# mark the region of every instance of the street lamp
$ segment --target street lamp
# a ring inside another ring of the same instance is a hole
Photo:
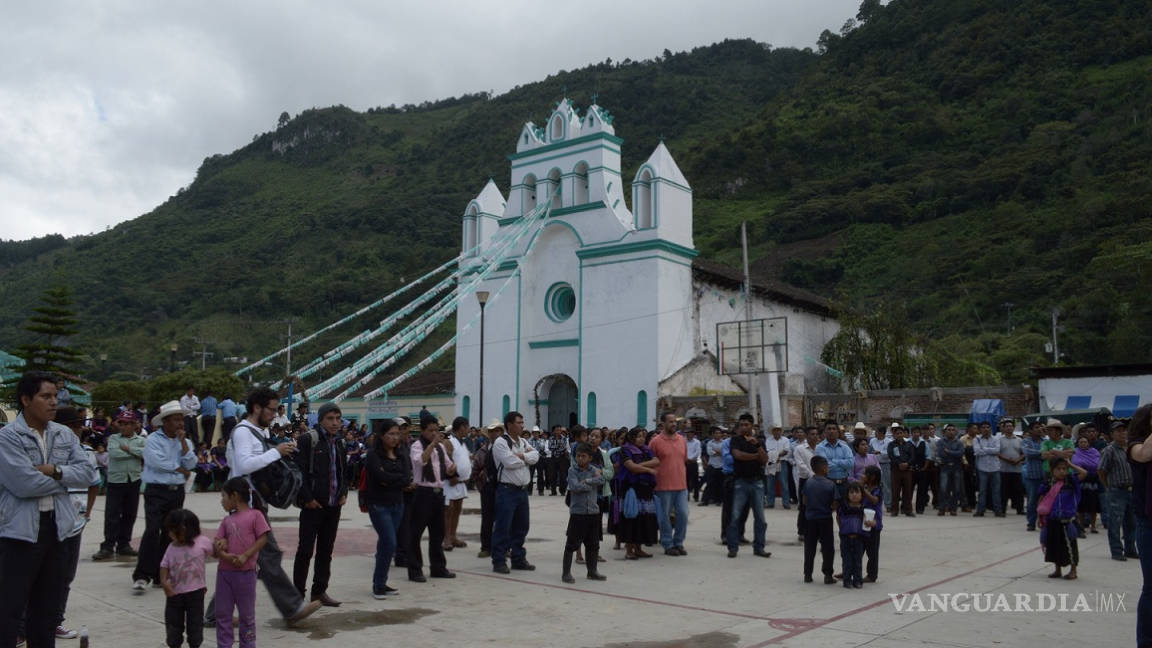
[[[487,291],[477,291],[476,296],[481,310],[480,341],[479,384],[479,392],[478,415],[477,419],[479,426],[485,425],[483,417],[483,412],[484,394],[483,390],[484,384],[484,352],[485,330],[485,308],[490,293]]]
[[[178,345],[174,343],[170,345],[170,372],[175,370],[175,356],[178,349]]]

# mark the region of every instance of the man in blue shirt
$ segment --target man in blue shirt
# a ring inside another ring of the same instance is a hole
[[[727,531],[730,524],[732,508],[735,492],[734,461],[731,452],[731,434],[721,442],[723,485],[723,496],[721,516],[721,540],[727,545]],[[753,419],[750,414],[742,414],[739,418],[735,435],[743,436],[745,428],[752,429]],[[750,544],[745,535],[748,512],[746,509],[741,515],[739,544]]]
[[[221,420],[221,435],[226,441],[230,439],[231,433],[238,420],[238,408],[236,403],[231,397],[227,397],[219,403],[219,407]]]
[[[217,418],[218,402],[211,391],[206,391],[205,396],[200,401],[200,412],[202,431],[201,438],[208,448],[213,448],[213,439]]]
[[[158,584],[160,563],[169,543],[168,534],[164,527],[164,520],[170,512],[183,507],[187,479],[197,464],[195,449],[187,438],[184,426],[184,412],[179,401],[170,401],[162,406],[152,423],[157,430],[148,436],[144,450],[144,466],[140,477],[145,486],[144,498],[146,525],[140,544],[138,559],[133,574],[133,589],[143,592],[149,583]]]
[[[815,454],[824,458],[828,463],[828,479],[832,481],[837,490],[837,499],[845,500],[848,477],[854,463],[853,453],[848,445],[839,439],[840,430],[838,425],[833,421],[829,420],[825,425],[824,430],[825,440],[817,445]]]
[[[1037,519],[1038,494],[1044,479],[1042,452],[1042,447],[1044,431],[1043,424],[1037,419],[1028,430],[1028,436],[1022,440],[1021,447],[1025,459],[1022,472],[1027,501],[1026,506],[1027,531],[1035,531]]]

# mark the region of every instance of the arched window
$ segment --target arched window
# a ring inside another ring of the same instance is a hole
[[[558,114],[553,117],[551,124],[551,128],[550,141],[561,141],[564,137],[564,123],[562,115]]]
[[[537,182],[536,178],[533,174],[529,174],[523,179],[522,196],[522,200],[523,206],[522,215],[526,215],[532,210],[536,208],[536,202]]]
[[[508,414],[511,411],[510,396],[506,394],[502,398],[502,418]]]
[[[464,232],[463,251],[470,251],[470,256],[474,256],[479,252],[475,248],[478,244],[478,233],[479,215],[477,206],[474,204],[467,209],[464,221]]]
[[[588,427],[595,427],[597,418],[597,397],[595,392],[589,392],[587,398],[587,412],[586,419]]]
[[[648,408],[647,401],[647,394],[645,390],[640,390],[637,395],[637,426],[645,426],[647,421],[647,412]]]
[[[470,419],[470,396],[464,395],[462,399],[461,414],[464,418]]]
[[[588,164],[581,162],[576,165],[574,170],[575,176],[574,180],[573,205],[582,205],[588,203],[589,199],[589,193]]]
[[[554,169],[548,173],[549,191],[552,192],[552,209],[559,209],[562,205],[562,181],[559,169]]]
[[[654,228],[653,189],[653,175],[649,169],[644,169],[636,183],[636,193],[635,208],[636,228],[641,229]]]

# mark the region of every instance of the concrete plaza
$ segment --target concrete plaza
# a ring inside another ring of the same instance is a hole
[[[455,580],[430,579],[426,585],[408,582],[405,570],[393,569],[390,583],[400,594],[378,602],[369,595],[375,537],[367,516],[351,504],[344,509],[329,593],[344,606],[324,609],[297,627],[286,628],[261,585],[257,598],[258,642],[263,645],[393,646],[478,645],[540,647],[744,648],[770,645],[795,646],[901,648],[913,646],[964,646],[1133,645],[1141,577],[1137,561],[1111,561],[1104,532],[1080,541],[1080,579],[1075,581],[1049,580],[1035,533],[1024,531],[1024,517],[886,517],[878,582],[857,591],[820,583],[818,558],[816,584],[802,583],[802,548],[795,540],[795,510],[767,510],[770,559],[755,558],[747,546],[732,560],[718,543],[720,508],[692,506],[685,557],[667,557],[656,548],[654,558],[627,562],[608,537],[603,547],[605,583],[584,580],[582,566],[574,564],[575,586],[560,582],[560,566],[567,515],[562,496],[533,496],[528,551],[537,571],[495,575],[488,560],[478,558],[479,498],[471,492],[459,529],[470,546],[448,553],[449,568],[459,574]],[[164,645],[162,590],[150,589],[140,595],[131,591],[132,562],[91,563],[102,533],[103,498],[99,498],[85,534],[81,562],[69,601],[67,626],[89,628],[94,646],[154,647]],[[1019,593],[1035,608],[1044,605],[1042,594],[1068,594],[1064,607],[1072,610],[1081,592],[1091,611],[941,611],[931,611],[928,594],[1002,593],[1013,606]],[[272,524],[290,572],[297,539],[296,510],[272,511]],[[213,533],[223,515],[217,493],[188,494],[186,505],[200,516],[205,533]],[[901,613],[888,594],[920,592],[929,611],[914,611],[910,598]],[[207,630],[205,646],[214,645],[214,634]],[[142,506],[135,533],[143,531]],[[208,575],[211,589],[216,568],[212,563]]]

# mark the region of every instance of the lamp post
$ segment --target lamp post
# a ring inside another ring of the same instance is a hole
[[[481,310],[480,341],[479,382],[478,423],[481,426],[485,425],[483,417],[484,391],[484,352],[485,330],[485,307],[489,297],[489,291],[477,291],[476,296]]]
[[[170,372],[175,370],[175,356],[178,349],[178,345],[174,343],[170,345]]]

